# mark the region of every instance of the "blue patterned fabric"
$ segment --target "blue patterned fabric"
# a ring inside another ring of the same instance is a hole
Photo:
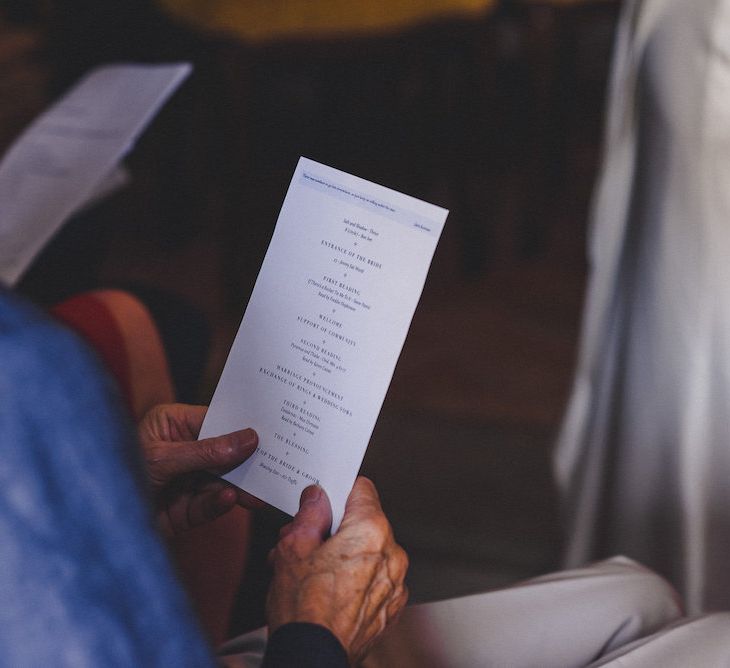
[[[164,548],[155,533],[143,496],[137,469],[134,438],[110,383],[97,367],[96,362],[73,335],[57,327],[32,308],[0,288],[0,665],[16,668],[43,666],[82,668],[148,666],[200,667],[214,665],[185,597],[174,578]]]

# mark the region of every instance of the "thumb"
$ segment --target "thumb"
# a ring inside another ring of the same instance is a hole
[[[147,447],[145,457],[149,473],[153,481],[159,484],[165,484],[176,477],[185,474],[206,471],[217,473],[224,473],[238,466],[252,455],[258,444],[258,436],[253,429],[245,429],[228,434],[196,441],[158,441]]]
[[[304,552],[312,551],[321,544],[329,531],[332,521],[332,514],[329,500],[324,490],[315,484],[306,488],[301,495],[300,508],[290,525],[286,529],[287,535],[295,536],[296,541]]]

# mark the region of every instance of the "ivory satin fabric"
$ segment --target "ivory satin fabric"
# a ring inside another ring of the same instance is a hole
[[[604,161],[595,196],[590,234],[591,275],[585,308],[580,355],[573,390],[556,451],[555,467],[569,527],[565,566],[577,566],[591,559],[622,552],[665,575],[679,588],[690,612],[730,607],[730,279],[730,0],[626,0],[619,25],[609,97]]]

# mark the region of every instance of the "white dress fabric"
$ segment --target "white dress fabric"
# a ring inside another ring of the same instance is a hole
[[[691,613],[709,609],[730,609],[730,282],[730,0],[625,0],[618,30],[609,97],[604,161],[595,195],[589,249],[591,268],[576,379],[556,450],[555,467],[569,529],[565,565],[570,568],[611,554],[624,553],[666,576],[679,589]]]
[[[480,668],[490,666],[502,668],[675,668],[726,668],[730,663],[730,613],[718,613],[692,618],[683,617],[679,597],[667,581],[630,559],[617,557],[585,567],[539,577],[505,589],[406,608],[399,619],[373,647],[358,668]],[[266,629],[260,629],[234,639],[220,649],[221,663],[228,668],[260,668],[267,638]]]
[[[492,666],[502,668],[582,668],[614,651],[656,633],[681,619],[681,607],[677,594],[665,580],[629,559],[617,557],[587,567],[543,576],[501,590],[408,607],[395,625],[372,650],[362,668],[479,668]],[[727,638],[730,631],[730,622],[723,628],[722,639]],[[661,664],[644,664],[648,667],[655,668]],[[715,645],[719,638],[709,639]],[[730,657],[730,647],[724,657]]]

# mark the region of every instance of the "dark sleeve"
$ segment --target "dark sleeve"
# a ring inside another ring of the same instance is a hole
[[[305,623],[289,623],[278,628],[269,638],[262,668],[348,668],[349,664],[347,654],[338,639],[326,628],[317,624]]]

